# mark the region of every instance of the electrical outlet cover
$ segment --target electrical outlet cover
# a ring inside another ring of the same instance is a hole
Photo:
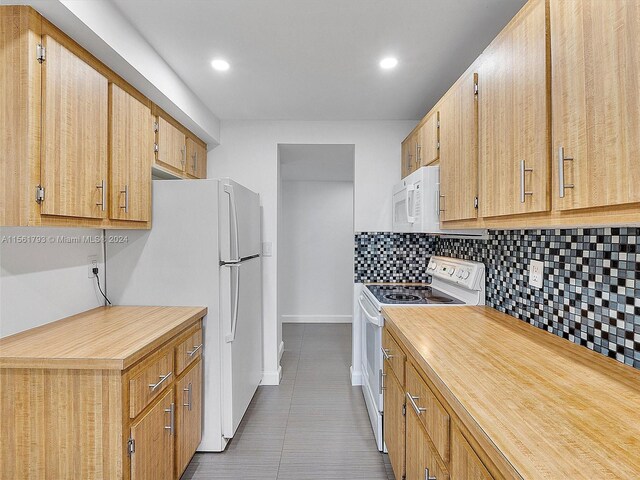
[[[543,287],[544,275],[544,262],[535,260],[531,260],[529,266],[529,286],[540,289]]]
[[[93,272],[93,268],[97,268],[98,267],[98,263],[97,256],[95,255],[90,255],[92,256],[88,256],[88,278],[93,279],[95,276]]]

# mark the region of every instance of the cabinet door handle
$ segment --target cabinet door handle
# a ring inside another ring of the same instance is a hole
[[[183,169],[186,163],[186,148],[187,147],[183,146],[181,148],[181,164],[183,165]]]
[[[565,190],[568,188],[574,188],[574,184],[565,184],[564,171],[564,162],[575,160],[571,157],[565,157],[564,152],[564,147],[560,146],[558,152],[558,168],[559,190],[559,194],[560,198],[565,198]]]
[[[525,165],[525,160],[521,160],[520,163],[520,202],[525,203],[526,196],[534,194],[530,191],[526,191],[525,184],[525,172],[533,172],[533,168],[527,168]]]
[[[129,196],[128,185],[125,185],[123,190],[120,191],[121,194],[124,194],[125,198],[124,206],[120,206],[121,209],[124,209],[125,213],[128,213],[129,207]]]
[[[389,360],[395,356],[389,353],[390,351],[389,349],[381,348],[383,355],[384,359]]]
[[[194,156],[194,163],[193,170],[194,168],[194,173],[196,173],[198,164],[198,152],[196,149]]]
[[[174,435],[175,415],[175,403],[171,403],[169,408],[164,409],[165,412],[170,414],[170,422],[168,426],[166,424],[164,427],[165,430],[169,430],[170,435],[172,436]]]
[[[203,346],[202,342],[200,345],[194,346],[194,349],[190,351],[187,351],[187,356],[191,358],[192,357],[196,354],[199,349]]]
[[[418,166],[419,167],[421,163],[421,145],[417,144],[416,145],[416,166]]]
[[[437,478],[435,476],[431,476],[428,468],[425,468],[425,480],[437,480]]]
[[[164,382],[172,375],[172,372],[170,372],[165,375],[160,375],[159,378],[160,379],[157,383],[153,384],[149,384],[149,388],[153,391],[154,391]]]
[[[406,392],[406,396],[417,415],[421,415],[421,413],[425,412],[426,408],[419,407],[416,402],[420,398],[416,396],[412,396],[409,392]]]
[[[97,206],[100,206],[102,211],[105,211],[106,207],[106,184],[105,180],[103,180],[98,185],[97,183],[96,188],[101,190],[101,201],[100,203],[96,203]]]
[[[186,388],[183,388],[183,391],[187,393],[187,404],[183,403],[183,406],[187,407],[189,412],[190,411],[192,410],[192,383],[190,382]]]

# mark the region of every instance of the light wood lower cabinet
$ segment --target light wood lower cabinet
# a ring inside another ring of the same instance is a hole
[[[384,439],[393,470],[396,478],[400,478],[404,475],[405,467],[405,424],[404,420],[405,402],[405,395],[403,387],[389,367],[388,362],[385,361],[385,378],[383,427]]]
[[[202,406],[202,360],[198,359],[194,365],[176,382],[176,445],[176,479],[184,472],[195,452],[201,440]]]
[[[452,430],[452,436],[451,447],[452,451],[451,468],[451,472],[452,480],[492,480],[493,478],[476,453],[464,437],[458,428],[454,427]]]
[[[174,464],[175,411],[174,392],[170,388],[148,411],[131,425],[131,438],[135,447],[131,455],[131,480],[169,479],[173,478]]]
[[[399,479],[406,475],[406,480],[479,480],[492,480],[493,478],[476,453],[455,424],[457,418],[451,409],[425,379],[426,377],[416,365],[407,350],[385,326],[383,332],[383,344],[388,350],[393,349],[393,357],[384,361],[385,376],[384,391],[383,435],[395,477]],[[403,358],[404,383],[399,381],[391,362],[395,358]]]

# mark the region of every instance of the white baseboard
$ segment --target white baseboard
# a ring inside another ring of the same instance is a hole
[[[261,385],[279,385],[282,377],[282,367],[279,365],[277,371],[273,372],[263,372],[263,376],[262,380]]]
[[[362,385],[362,373],[359,371],[354,371],[354,369],[352,365],[350,368],[350,372],[351,382],[352,386],[357,386]]]
[[[353,315],[281,315],[282,323],[348,323],[352,323]]]
[[[281,360],[284,352],[284,343],[282,340],[279,347],[278,357],[279,361],[278,360],[279,364]]]

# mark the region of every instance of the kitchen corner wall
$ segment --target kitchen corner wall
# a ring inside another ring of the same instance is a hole
[[[104,267],[101,238],[102,230],[59,228],[61,229],[31,227],[26,228],[2,227],[0,231],[0,338],[103,305],[103,300],[97,288],[95,279],[88,278],[88,256],[96,256],[101,274],[101,281],[104,282]]]
[[[491,231],[488,240],[441,238],[420,234],[358,233],[355,237],[355,282],[380,281],[425,281],[428,259],[432,254],[468,259],[484,263],[486,267],[486,304],[530,324],[632,366],[640,369],[640,228],[590,228],[580,229]],[[542,260],[545,264],[543,289],[529,288],[527,270],[531,259]]]

